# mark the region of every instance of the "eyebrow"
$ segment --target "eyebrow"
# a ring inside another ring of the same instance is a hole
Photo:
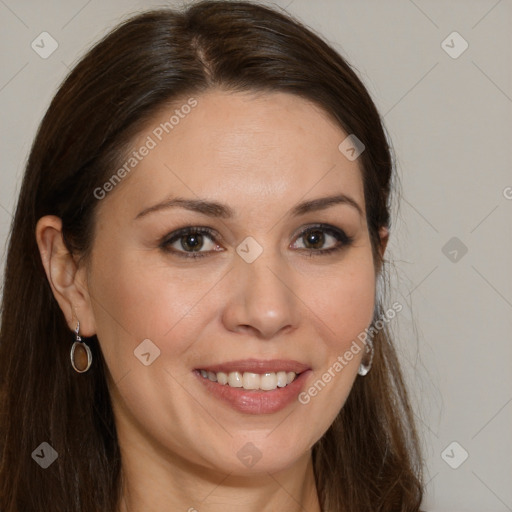
[[[227,219],[235,216],[234,210],[228,206],[214,201],[209,201],[202,199],[189,199],[177,197],[162,202],[142,210],[135,218],[136,220],[146,216],[151,213],[171,208],[179,207],[211,217]],[[289,214],[293,217],[296,217],[311,212],[323,210],[338,204],[348,205],[356,209],[360,216],[364,217],[362,209],[356,201],[348,195],[342,194],[338,194],[302,202],[292,208]]]

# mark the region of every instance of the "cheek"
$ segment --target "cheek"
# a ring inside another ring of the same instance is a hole
[[[149,264],[143,260],[149,255],[130,251],[110,253],[108,257],[102,257],[98,251],[90,282],[90,289],[92,298],[98,338],[107,363],[115,379],[141,363],[134,356],[134,352],[144,340],[149,339],[161,353],[174,357],[185,351],[200,329],[199,321],[207,321],[207,315],[201,300],[208,288],[208,283],[191,275],[185,276],[178,270],[172,270],[162,262]],[[209,276],[212,283],[215,277]]]
[[[325,339],[329,346],[330,351],[336,351],[345,350],[345,346],[350,344],[360,333],[366,329],[372,320],[375,302],[375,276],[372,262],[366,258],[346,264],[337,274],[331,273],[330,277],[320,280],[319,285],[307,291],[308,303],[315,314],[324,324]]]
[[[347,399],[357,374],[361,360],[364,354],[364,347],[359,337],[371,323],[373,317],[375,301],[375,275],[372,260],[365,256],[360,259],[354,259],[347,263],[338,275],[329,280],[322,280],[314,292],[309,294],[308,305],[312,304],[316,319],[317,332],[321,333],[322,344],[318,346],[318,365],[311,376],[304,392],[299,398],[299,402],[307,408],[312,416],[322,418],[322,428],[326,429],[332,422]]]

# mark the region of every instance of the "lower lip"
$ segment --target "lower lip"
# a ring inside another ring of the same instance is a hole
[[[306,380],[311,372],[311,370],[304,371],[290,384],[284,387],[269,391],[251,390],[247,390],[220,384],[203,377],[198,370],[193,371],[209,392],[222,401],[228,404],[236,410],[243,413],[252,414],[268,414],[278,412],[297,400],[297,397],[303,388]]]

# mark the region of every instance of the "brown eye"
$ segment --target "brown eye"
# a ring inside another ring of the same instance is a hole
[[[306,248],[321,249],[325,241],[325,237],[323,232],[319,230],[309,231],[307,234],[303,235],[305,242]]]
[[[182,236],[179,240],[182,248],[186,250],[197,251],[200,249],[203,244],[203,235],[199,234],[192,233]]]
[[[344,231],[329,225],[315,225],[307,228],[302,231],[297,238],[297,242],[293,243],[293,248],[301,250],[307,250],[311,254],[325,254],[340,250],[348,246],[353,242],[353,238],[348,236]],[[296,245],[302,239],[302,245]]]
[[[206,256],[210,253],[220,251],[220,247],[215,241],[215,236],[214,231],[209,228],[201,227],[190,227],[181,229],[173,233],[162,242],[160,246],[164,251],[185,257],[190,257],[194,258]]]

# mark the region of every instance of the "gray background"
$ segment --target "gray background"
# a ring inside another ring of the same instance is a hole
[[[410,385],[426,458],[427,492],[424,507],[430,511],[512,511],[512,381],[511,374],[512,350],[512,258],[512,174],[511,170],[512,100],[512,4],[510,0],[438,1],[429,0],[327,1],[286,0],[273,3],[294,14],[323,36],[355,66],[380,109],[397,155],[402,198],[400,209],[396,209],[388,257],[393,262],[391,303],[398,299],[405,307],[392,323],[398,337],[400,354]],[[0,72],[1,143],[0,236],[3,268],[5,242],[26,159],[39,121],[66,72],[91,44],[129,14],[142,9],[164,5],[145,1],[54,0],[45,2],[0,0],[0,40],[3,51]],[[59,43],[55,52],[44,60],[30,46],[45,30]],[[463,38],[448,36],[456,30]],[[469,46],[460,56],[465,40]]]

